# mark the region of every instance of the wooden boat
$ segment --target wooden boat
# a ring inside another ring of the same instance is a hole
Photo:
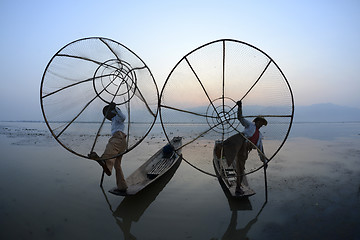
[[[126,180],[128,187],[127,191],[118,191],[116,187],[108,191],[114,194],[123,196],[134,195],[142,190],[158,179],[167,172],[174,167],[180,165],[176,163],[181,161],[182,157],[181,153],[181,149],[175,151],[172,149],[178,149],[182,144],[182,137],[174,137],[166,146],[162,148],[131,174]],[[171,150],[169,153],[169,148]]]
[[[225,157],[220,157],[219,159],[215,151],[216,147],[218,144],[222,144],[222,140],[217,140],[215,143],[213,155],[213,163],[216,174],[223,189],[226,194],[230,194],[231,197],[239,198],[243,197],[247,197],[255,194],[255,191],[250,188],[247,179],[246,175],[243,176],[243,179],[241,185],[241,190],[244,192],[241,194],[237,193],[236,190],[236,175],[234,163],[232,163],[229,167],[227,164]],[[222,156],[222,154],[219,155]]]

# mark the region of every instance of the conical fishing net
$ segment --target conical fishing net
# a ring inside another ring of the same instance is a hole
[[[86,157],[92,151],[102,154],[111,135],[110,128],[110,121],[106,120],[102,112],[103,107],[114,101],[117,106],[126,115],[125,128],[128,144],[128,148],[123,154],[131,150],[143,140],[151,129],[157,117],[159,93],[156,83],[147,65],[133,52],[125,46],[110,39],[93,37],[77,40],[66,45],[55,54],[48,64],[42,78],[40,94],[41,105],[44,118],[54,138],[63,146],[70,151],[80,156]]]
[[[267,120],[268,124],[260,129],[264,137],[263,142],[265,156],[271,160],[281,148],[287,137],[292,123],[294,108],[293,95],[287,80],[277,64],[266,54],[257,48],[246,43],[234,40],[218,40],[204,45],[187,54],[178,62],[169,75],[162,89],[160,97],[160,117],[165,134],[169,140],[173,134],[178,134],[178,128],[185,129],[182,148],[199,146],[207,144],[211,140],[213,144],[215,140],[224,140],[233,135],[245,130],[237,118],[237,101],[242,100],[243,116],[250,121],[259,116],[263,117]],[[249,173],[261,168],[262,164],[256,150],[250,153],[246,165],[246,172]],[[194,154],[194,156],[184,155],[185,160],[194,166],[198,163],[207,162],[213,158],[213,152],[209,151],[201,156]]]

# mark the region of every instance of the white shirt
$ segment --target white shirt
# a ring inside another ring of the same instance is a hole
[[[124,132],[125,126],[124,122],[126,118],[126,117],[118,107],[117,107],[111,112],[114,113],[115,113],[115,115],[112,119],[111,126],[111,134],[113,135],[117,132],[119,131]]]
[[[251,122],[242,117],[239,119],[241,123],[245,128],[243,132],[242,133],[248,138],[252,137],[254,134],[256,130],[256,126],[254,122]],[[262,147],[262,139],[263,137],[260,131],[259,132],[259,137],[256,145],[261,149]]]
[[[242,117],[242,112],[238,110],[238,119],[240,122],[245,128],[243,132],[242,132],[245,136],[245,137],[249,138],[253,136],[256,130],[256,126],[254,122],[251,122]],[[262,141],[263,136],[259,130],[259,137],[256,146],[264,153]],[[263,161],[263,157],[259,152],[259,156],[262,161]]]

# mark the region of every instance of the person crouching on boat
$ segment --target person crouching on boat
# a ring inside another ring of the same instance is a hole
[[[245,128],[243,132],[230,137],[224,141],[223,148],[224,155],[227,161],[229,167],[236,158],[237,185],[236,183],[236,193],[240,194],[244,193],[243,192],[240,187],[244,174],[245,167],[245,163],[248,157],[248,153],[253,149],[255,149],[254,145],[263,153],[262,136],[259,130],[262,126],[267,126],[267,121],[261,117],[257,117],[251,122],[245,119],[242,115],[242,102],[238,100],[237,104],[238,108],[237,117],[240,122]],[[259,153],[260,160],[266,163],[266,160],[263,155]],[[243,135],[246,137],[244,139]]]
[[[116,105],[116,104],[112,102],[103,108],[104,117],[111,121],[111,132],[112,136],[109,140],[107,144],[104,152],[100,158],[96,152],[91,152],[88,156],[92,159],[96,160],[101,166],[106,174],[110,176],[112,173],[113,166],[115,168],[116,174],[116,182],[118,191],[125,191],[128,187],[126,182],[124,176],[121,166],[122,155],[115,158],[109,159],[111,157],[119,154],[125,151],[127,148],[126,134],[124,132],[125,126],[124,122],[126,117],[122,112]],[[100,160],[102,159],[107,159],[109,160]]]

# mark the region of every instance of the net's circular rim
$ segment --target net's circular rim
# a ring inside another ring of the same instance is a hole
[[[142,63],[149,73],[156,90],[157,100],[157,105],[153,120],[150,124],[148,131],[140,138],[139,138],[137,142],[125,151],[109,158],[102,160],[106,160],[118,157],[127,153],[132,150],[142,142],[147,136],[151,131],[156,121],[157,117],[159,113],[159,102],[160,100],[159,89],[152,73],[150,69],[146,63],[133,51],[129,48],[123,44],[116,41],[112,39],[104,37],[98,37],[94,36],[92,37],[87,37],[78,39],[70,42],[65,45],[56,52],[51,58],[47,64],[43,73],[41,82],[40,87],[40,101],[41,111],[45,122],[51,134],[58,143],[67,150],[73,154],[87,159],[92,160],[89,156],[81,154],[68,147],[57,138],[52,128],[51,127],[47,118],[45,109],[43,103],[43,95],[44,79],[46,75],[48,69],[53,61],[57,56],[61,52],[66,48],[71,45],[78,42],[83,41],[95,39],[109,41],[119,45],[127,50],[142,62]],[[105,102],[102,98],[99,98]]]
[[[273,59],[266,53],[262,50],[246,42],[234,39],[224,38],[225,39],[220,39],[209,42],[198,47],[194,49],[182,57],[176,64],[172,69],[166,79],[160,93],[159,106],[159,112],[160,122],[164,133],[167,140],[170,141],[170,139],[165,126],[167,124],[163,122],[162,111],[162,101],[164,92],[167,84],[172,75],[175,70],[179,65],[181,63],[190,55],[198,50],[215,43],[223,42],[224,45],[227,42],[232,42],[242,44],[254,49],[265,55],[276,67],[278,69],[286,84],[290,93],[291,101],[291,115],[288,129],[286,134],[283,140],[280,144],[278,148],[271,157],[268,158],[269,162],[271,161],[284,145],[289,135],[292,126],[294,115],[294,98],[292,90],[288,81],[284,73]],[[213,174],[212,174],[201,169],[197,167],[183,157],[183,160],[198,170],[206,174],[217,177]],[[256,172],[261,169],[267,164],[263,163],[261,166],[244,174],[247,175]],[[236,128],[235,130],[239,132]],[[182,148],[183,146],[179,147]]]

